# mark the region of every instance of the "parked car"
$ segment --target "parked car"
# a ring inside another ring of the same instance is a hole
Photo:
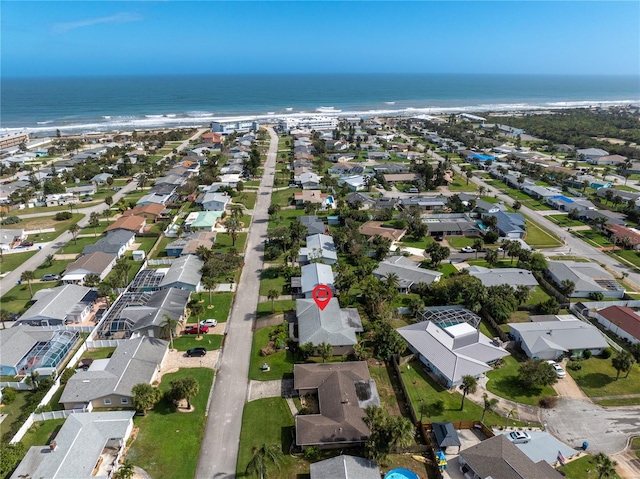
[[[30,247],[34,246],[34,242],[30,241],[25,241],[20,244],[20,246],[25,247]]]
[[[443,235],[436,235],[435,237],[434,235],[434,240],[437,241],[443,241],[444,237]]]
[[[475,253],[477,250],[475,248],[468,246],[461,248],[461,250],[460,251],[464,253]]]
[[[204,334],[208,333],[210,327],[206,326],[200,326],[200,329],[196,326],[189,326],[183,330],[183,334]]]
[[[206,349],[203,347],[195,347],[197,348],[188,349],[186,353],[187,357],[202,357],[206,355]]]
[[[294,183],[290,183],[292,184],[289,184],[289,188],[297,188],[298,186],[298,185]]]
[[[531,437],[527,432],[523,431],[516,431],[509,433],[507,436],[508,439],[515,444],[523,443],[527,443],[531,441]]]
[[[87,197],[83,197],[81,201],[82,202],[89,202],[93,201],[93,198],[88,196]]]
[[[205,326],[209,327],[213,327],[217,326],[217,322],[218,323],[216,319],[208,319],[200,321],[200,323],[201,327]]]
[[[57,274],[44,274],[41,280],[44,281],[58,281],[60,278],[61,277]]]
[[[558,378],[562,378],[566,377],[566,371],[557,363],[551,360],[548,360],[547,363],[549,363],[554,369]]]

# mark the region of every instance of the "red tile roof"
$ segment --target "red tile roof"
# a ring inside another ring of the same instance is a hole
[[[616,325],[634,337],[640,340],[640,315],[630,308],[621,306],[611,306],[598,311],[600,315]]]
[[[629,228],[621,225],[614,224],[606,225],[606,229],[614,236],[620,239],[627,237],[629,237],[631,241],[631,245],[636,246],[634,245],[640,244],[640,233]]]

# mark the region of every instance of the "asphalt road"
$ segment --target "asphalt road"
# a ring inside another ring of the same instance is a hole
[[[210,401],[210,408],[196,473],[196,479],[213,478],[231,478],[235,477],[243,410],[248,392],[248,374],[253,332],[253,326],[258,302],[260,275],[263,265],[263,243],[266,238],[268,223],[267,210],[270,204],[277,154],[278,138],[273,129],[268,128],[271,140],[256,204],[248,234],[245,261],[227,327],[227,335],[221,356],[221,360]]]

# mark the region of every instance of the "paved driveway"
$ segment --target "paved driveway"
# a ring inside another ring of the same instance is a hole
[[[587,441],[589,445],[588,452],[593,453],[602,452],[606,454],[614,454],[623,450],[626,446],[629,435],[640,435],[640,408],[627,407],[605,408],[587,401],[565,398],[561,398],[557,407],[552,409],[541,409],[541,419],[547,423],[547,428],[554,436],[570,446],[577,448],[582,446],[583,441]]]

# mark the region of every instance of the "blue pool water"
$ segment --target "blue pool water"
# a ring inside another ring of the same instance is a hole
[[[568,203],[572,203],[575,201],[572,199],[562,195],[557,195],[559,196],[554,196],[553,199],[563,200],[564,201]]]
[[[332,196],[329,196],[328,195],[327,200],[329,204],[333,204],[334,202],[334,200]]]
[[[419,476],[413,472],[409,470],[401,468],[397,468],[390,471],[385,475],[385,479],[419,479]]]
[[[487,228],[485,224],[480,220],[477,220],[476,222],[479,228],[484,231],[488,229]]]

